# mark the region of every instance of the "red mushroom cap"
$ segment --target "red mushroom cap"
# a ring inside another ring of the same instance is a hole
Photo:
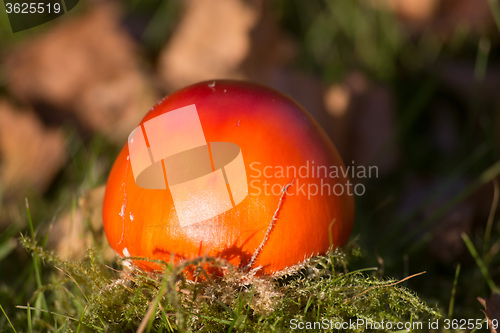
[[[182,260],[204,255],[222,258],[237,266],[263,267],[260,272],[270,274],[296,264],[311,256],[325,253],[332,247],[339,247],[345,244],[351,232],[354,214],[354,199],[349,188],[349,181],[340,171],[344,165],[335,147],[321,128],[304,109],[290,98],[276,91],[253,83],[223,80],[198,83],[171,94],[150,110],[139,125],[132,133],[115,162],[108,179],[103,210],[104,229],[111,247],[120,255],[178,262]],[[135,264],[146,270],[162,269],[160,265],[149,261],[135,260]],[[265,243],[264,239],[272,221],[273,225]]]

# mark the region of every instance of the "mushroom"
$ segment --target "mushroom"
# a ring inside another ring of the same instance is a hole
[[[111,247],[121,256],[139,257],[175,263],[205,255],[224,259],[236,266],[249,269],[260,267],[258,274],[272,274],[301,262],[308,258],[345,244],[351,232],[354,215],[354,198],[347,172],[338,172],[345,167],[335,147],[321,128],[303,108],[290,98],[277,91],[250,82],[218,80],[198,83],[173,93],[154,106],[132,132],[112,167],[107,184],[103,209],[104,230]],[[152,261],[133,259],[134,264],[147,271],[161,270],[162,266]]]

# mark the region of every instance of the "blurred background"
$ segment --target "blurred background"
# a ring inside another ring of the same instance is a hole
[[[357,198],[356,223],[351,239],[359,245],[364,255],[352,263],[352,268],[378,266],[377,275],[400,278],[426,270],[426,275],[405,282],[428,302],[456,318],[484,318],[478,296],[499,307],[500,267],[500,228],[498,211],[500,162],[500,3],[496,0],[242,0],[96,1],[86,0],[61,17],[31,29],[12,34],[5,10],[0,15],[0,301],[14,318],[17,304],[26,304],[36,287],[29,255],[18,243],[19,234],[28,232],[28,211],[32,217],[38,238],[64,258],[81,258],[92,245],[110,264],[117,260],[105,243],[100,212],[105,182],[112,164],[131,130],[157,101],[174,90],[202,80],[225,78],[252,80],[289,94],[315,117],[336,144],[346,164],[379,166],[379,178],[366,180],[366,194]],[[456,296],[451,296],[455,280]]]

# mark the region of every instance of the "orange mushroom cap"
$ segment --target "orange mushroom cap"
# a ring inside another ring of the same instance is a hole
[[[345,167],[335,147],[321,128],[305,110],[290,98],[276,91],[253,83],[223,80],[203,82],[187,87],[168,96],[151,109],[130,136],[115,162],[108,179],[103,209],[104,229],[110,245],[119,255],[178,262],[204,255],[222,258],[237,266],[262,267],[260,273],[271,274],[346,243],[351,232],[354,215],[354,199],[349,190],[350,183],[343,173],[334,171]],[[150,261],[134,260],[135,265],[147,271],[161,269],[160,265]]]

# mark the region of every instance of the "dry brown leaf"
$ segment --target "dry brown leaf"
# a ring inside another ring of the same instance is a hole
[[[37,105],[43,104],[50,114],[47,118],[58,118],[54,113],[58,112],[60,117],[69,113],[75,116],[84,127],[93,131],[100,131],[121,143],[146,112],[154,103],[156,99],[146,74],[140,69],[138,49],[120,25],[119,7],[110,3],[100,4],[95,6],[79,17],[64,21],[43,33],[15,47],[7,54],[4,64],[6,75],[7,87],[14,96],[23,101]]]
[[[440,0],[382,0],[384,1],[376,0],[372,0],[372,4],[376,6],[383,6],[388,9],[395,13],[403,19],[412,23],[422,23],[427,22],[433,18],[436,13],[440,3]]]
[[[103,185],[87,191],[86,191],[79,200],[78,204],[85,218],[89,220],[91,228],[95,232],[101,231],[103,226],[102,217],[102,207],[104,198],[105,190],[105,185]]]
[[[250,33],[250,41],[251,45],[250,52],[248,53],[243,65],[243,71],[248,78],[255,81],[274,86],[278,78],[283,76],[283,71],[286,65],[291,62],[296,55],[298,47],[292,39],[284,33],[276,18],[276,12],[274,11],[270,2],[262,2],[259,7],[258,16],[258,21],[252,29]],[[285,73],[293,75],[290,71],[285,71]],[[279,89],[279,84],[275,87]]]
[[[72,103],[88,85],[106,78],[112,77],[124,70],[134,69],[134,58],[135,50],[125,34],[119,29],[116,17],[116,9],[111,6],[102,5],[96,7],[81,17],[70,20],[64,21],[41,35],[28,40],[12,50],[5,60],[5,66],[8,88],[18,97],[24,100],[39,100],[62,107]]]
[[[132,129],[136,127],[140,120],[146,113],[157,101],[157,96],[142,74],[138,71],[124,72],[108,80],[96,82],[96,83],[87,87],[82,93],[79,99],[79,103],[75,107],[76,112],[80,115],[85,115],[84,120],[86,125],[95,130],[103,133],[114,142],[121,144],[125,141]]]
[[[250,33],[257,21],[258,15],[258,10],[243,0],[187,0],[185,4],[184,14],[174,34],[160,56],[160,74],[169,89],[177,89],[199,81],[218,78],[242,78],[240,67],[250,51]]]
[[[491,333],[496,333],[500,332],[498,326],[500,323],[500,294],[494,293],[488,298],[478,298],[478,300],[485,309],[483,312],[485,315],[489,325]],[[492,320],[497,319],[497,324],[493,325]],[[498,328],[495,329],[495,325]]]
[[[28,189],[34,189],[40,192],[45,190],[62,166],[67,156],[64,137],[61,131],[53,129],[47,129],[30,110],[18,110],[7,101],[1,98],[0,103],[0,182],[2,186],[8,193],[15,194]]]
[[[487,1],[465,0],[458,1],[454,0],[441,0],[441,5],[433,23],[432,24],[439,33],[445,37],[449,37],[453,35],[458,28],[466,28],[480,36],[484,36],[489,32],[496,30],[490,8]]]
[[[383,86],[372,86],[366,93],[360,101],[361,102],[355,113],[354,132],[356,143],[353,158],[356,164],[365,165],[377,165],[382,173],[386,173],[393,169],[398,159],[398,151],[395,143],[391,141],[396,133],[395,104],[394,96],[388,88]]]
[[[451,38],[457,29],[467,29],[481,36],[495,30],[493,18],[487,1],[465,0],[458,1],[454,0],[365,0],[376,8],[388,10],[393,13],[402,21],[403,25],[411,31],[424,32],[432,31],[433,34],[437,34],[442,38],[447,39]]]
[[[381,174],[386,173],[394,168],[399,158],[398,148],[391,140],[396,133],[395,104],[393,95],[389,88],[371,83],[361,74],[357,72],[348,74],[344,82],[333,85],[326,89],[324,100],[327,111],[334,119],[331,134],[347,164],[354,160],[355,165],[377,165]]]
[[[51,249],[54,249],[56,254],[63,260],[70,259],[80,259],[84,257],[86,251],[92,244],[92,234],[88,232],[88,230],[84,216],[80,209],[75,209],[74,211],[70,210],[64,212],[62,216],[58,218],[52,227],[49,232],[48,245]]]
[[[105,250],[101,254],[110,260],[116,258],[114,253],[107,243],[106,239],[103,232],[102,213],[102,207],[104,196],[105,186],[101,186],[96,188],[86,191],[78,201],[78,205],[73,209],[68,210],[59,218],[54,223],[49,233],[48,245],[63,259],[79,259],[83,258],[88,248],[100,244]]]

